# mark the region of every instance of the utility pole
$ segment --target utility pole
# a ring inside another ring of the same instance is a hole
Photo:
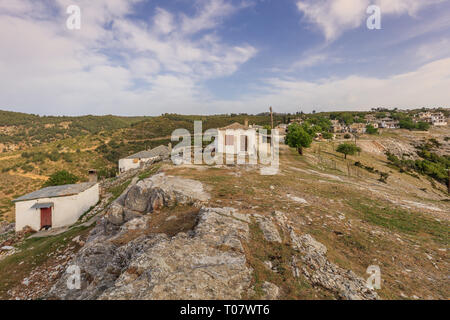
[[[275,128],[273,126],[273,114],[272,107],[270,107],[270,111],[271,121],[271,129]]]

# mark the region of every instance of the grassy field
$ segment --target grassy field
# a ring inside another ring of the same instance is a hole
[[[62,252],[69,246],[73,247],[72,252],[76,252],[79,247],[79,245],[71,240],[78,236],[85,238],[92,227],[75,227],[64,233],[55,236],[40,238],[25,239],[17,248],[19,252],[0,260],[0,268],[1,272],[0,283],[0,299],[6,299],[10,298],[7,291],[21,284],[24,279],[29,276],[32,271],[41,267],[46,268],[53,264],[57,264],[62,263],[53,258],[57,252]]]

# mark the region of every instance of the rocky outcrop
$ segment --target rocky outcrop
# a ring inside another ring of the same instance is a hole
[[[252,271],[247,265],[242,242],[248,240],[249,226],[249,219],[232,208],[203,208],[199,211],[196,224],[193,229],[187,232],[181,232],[172,237],[166,235],[147,232],[151,214],[145,214],[157,209],[159,205],[170,205],[180,203],[195,203],[209,199],[200,182],[172,177],[161,174],[134,184],[114,203],[110,207],[105,215],[91,232],[84,246],[70,263],[81,268],[81,290],[71,290],[66,287],[70,274],[63,275],[49,293],[47,298],[70,299],[239,299],[250,285]]]
[[[116,280],[114,285],[105,291],[99,298],[104,299],[229,299],[240,299],[242,295],[249,286],[252,272],[246,265],[246,260],[242,247],[241,240],[246,239],[248,235],[248,223],[236,219],[230,214],[230,210],[207,208],[200,211],[198,224],[191,234],[181,233],[171,239],[162,238],[129,264],[127,270]]]
[[[163,173],[152,176],[152,177],[148,179],[140,181],[129,190],[124,200],[123,206],[130,210],[141,213],[148,213],[166,206],[170,206],[181,203],[192,203],[198,201],[206,201],[211,197],[204,191],[203,186],[200,182],[193,180],[170,176],[167,176]]]
[[[235,217],[236,212],[232,209],[222,209],[206,208],[200,210],[196,227],[190,233],[180,233],[172,238],[162,234],[142,235],[122,246],[115,244],[115,240],[129,233],[146,227],[146,217],[132,219],[120,227],[114,235],[108,237],[108,230],[97,230],[101,235],[92,238],[71,262],[81,268],[81,290],[68,290],[66,284],[69,275],[63,276],[50,292],[49,296],[61,299],[230,299],[239,299],[250,285],[252,271],[247,265],[241,241],[247,239],[249,230],[248,223]],[[101,229],[100,225],[95,229]]]
[[[375,292],[367,288],[366,283],[363,279],[359,277],[352,271],[341,268],[329,261],[326,256],[327,249],[324,245],[317,241],[311,236],[307,234],[299,236],[292,229],[290,235],[291,237],[292,247],[301,254],[299,258],[302,263],[301,269],[304,276],[314,285],[320,286],[336,294],[340,299],[357,300],[367,299],[372,300],[379,298]],[[294,256],[292,264],[294,276],[299,276],[298,258]]]

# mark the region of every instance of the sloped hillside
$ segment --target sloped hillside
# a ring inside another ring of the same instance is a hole
[[[448,255],[450,206],[444,186],[434,185],[425,177],[417,178],[389,167],[385,156],[362,152],[345,160],[341,154],[336,153],[331,142],[316,143],[302,156],[285,146],[281,147],[279,175],[261,176],[258,166],[173,166],[169,161],[160,166],[159,173],[133,180],[119,198],[99,214],[104,217],[82,239],[82,245],[65,254],[68,258],[67,265],[75,264],[81,268],[82,288],[76,291],[68,290],[66,285],[67,275],[63,270],[52,270],[54,278],[41,296],[29,295],[34,298],[81,299],[165,299],[169,298],[284,299],[447,299],[449,290],[447,276],[450,270]],[[367,268],[373,265],[379,266],[381,271],[381,290],[366,289]],[[356,161],[390,173],[385,182],[379,181],[379,173],[354,165]],[[22,284],[22,288],[33,292],[32,283],[27,288]]]

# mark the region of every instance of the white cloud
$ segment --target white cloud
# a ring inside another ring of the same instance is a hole
[[[187,108],[207,96],[200,85],[204,80],[230,75],[256,54],[257,50],[248,44],[230,46],[226,44],[209,29],[218,25],[227,17],[241,8],[223,0],[197,1],[197,14],[192,16],[176,15],[159,7],[148,21],[131,20],[126,17],[133,12],[133,5],[142,0],[78,0],[82,19],[81,30],[71,31],[65,27],[66,14],[65,9],[74,1],[58,0],[54,2],[24,0],[20,3],[0,1],[0,41],[2,48],[0,55],[0,108],[12,108],[26,112],[60,114],[101,113],[136,114],[155,114],[168,111],[186,112]]]
[[[358,110],[381,106],[390,107],[410,108],[428,106],[434,106],[449,107],[450,95],[450,57],[426,64],[415,71],[386,78],[363,77],[354,75],[343,78],[328,78],[313,82],[291,79],[285,79],[275,78],[267,80],[265,90],[272,93],[259,96],[249,96],[243,101],[243,105],[252,106],[253,112],[268,105],[273,105],[277,111],[300,111],[299,106],[303,107],[303,111],[319,110],[323,111],[342,110]]]
[[[374,4],[380,6],[382,15],[398,15],[407,14],[413,17],[422,8],[444,1],[442,0],[374,0],[301,0],[297,2],[297,9],[303,13],[307,21],[317,26],[323,33],[327,41],[333,41],[346,31],[352,29],[360,27],[367,18],[366,10],[368,6]]]
[[[450,38],[443,38],[437,41],[430,42],[420,45],[416,51],[416,55],[419,61],[427,62],[435,60],[441,58],[450,56]]]
[[[157,12],[154,18],[154,21],[157,32],[160,32],[164,34],[167,34],[173,31],[175,27],[174,24],[174,19],[173,15],[169,12],[163,9],[159,8],[157,8]]]
[[[195,0],[196,4],[201,8],[197,14],[193,17],[190,17],[183,14],[182,17],[182,25],[181,29],[183,33],[189,34],[193,34],[201,31],[211,29],[215,27],[220,24],[221,20],[225,17],[230,15],[239,9],[230,3],[223,0]]]

